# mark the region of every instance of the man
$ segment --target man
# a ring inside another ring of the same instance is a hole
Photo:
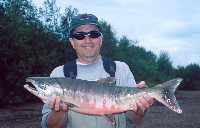
[[[103,38],[101,31],[102,29],[96,16],[89,14],[80,14],[72,19],[69,40],[71,44],[77,53],[78,57],[76,61],[77,67],[77,74],[76,78],[85,80],[94,81],[98,80],[102,78],[106,78],[110,76],[104,69],[103,62],[100,53],[100,49],[102,44]],[[45,104],[42,111],[43,115],[42,120],[42,127],[55,128],[59,127],[76,128],[126,128],[127,119],[136,124],[142,123],[145,112],[154,101],[153,99],[146,94],[142,96],[138,97],[135,105],[133,105],[133,110],[118,114],[114,114],[116,125],[111,124],[101,116],[86,115],[74,112],[69,110],[66,104],[60,102],[60,97],[56,96],[52,96],[51,100],[50,100],[49,104]],[[133,75],[130,70],[127,64],[123,62],[115,61],[116,65],[116,70],[115,74],[116,80],[116,86],[127,86],[144,87],[146,83],[142,82],[136,85]],[[58,67],[53,70],[50,76],[53,77],[64,77],[63,65]]]

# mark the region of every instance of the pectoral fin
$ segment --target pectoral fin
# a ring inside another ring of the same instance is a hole
[[[109,114],[104,114],[103,116],[107,121],[113,125],[117,124],[115,122],[115,117],[114,119],[113,115]]]
[[[77,107],[77,108],[79,107],[71,103],[66,102],[67,106],[70,108]]]

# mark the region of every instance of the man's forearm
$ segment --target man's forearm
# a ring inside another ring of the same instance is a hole
[[[65,126],[67,119],[67,112],[63,111],[64,110],[57,111],[53,110],[47,117],[46,124],[48,128],[63,128]]]

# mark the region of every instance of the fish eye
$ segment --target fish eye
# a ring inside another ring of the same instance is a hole
[[[41,87],[42,89],[46,90],[46,84],[42,84]]]

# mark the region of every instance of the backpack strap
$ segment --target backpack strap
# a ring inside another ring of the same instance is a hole
[[[76,60],[74,60],[65,64],[64,65],[63,69],[64,75],[64,76],[69,78],[76,79],[77,73],[77,67]],[[102,57],[104,69],[106,72],[110,74],[110,77],[115,77],[116,68],[116,64],[113,60],[103,57]]]
[[[77,73],[77,67],[76,60],[74,60],[65,64],[64,65],[63,69],[64,73],[64,76],[69,78],[76,79]]]
[[[102,57],[103,63],[104,68],[106,72],[110,74],[110,77],[115,77],[116,67],[116,63],[111,59],[107,59],[109,58]]]

